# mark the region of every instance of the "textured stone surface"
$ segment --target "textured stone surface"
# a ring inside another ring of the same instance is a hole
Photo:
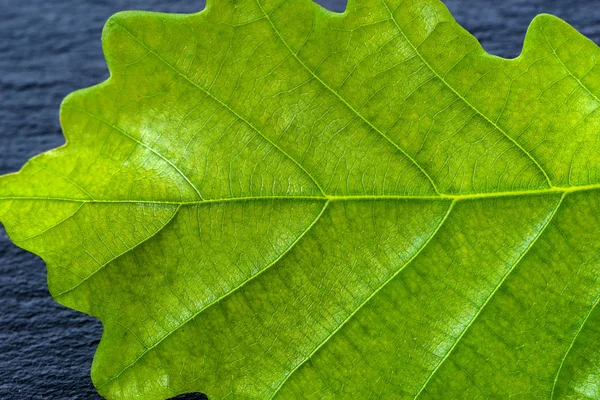
[[[0,174],[17,171],[26,160],[34,155],[62,144],[63,140],[58,121],[58,108],[63,97],[74,90],[100,82],[108,76],[101,50],[100,35],[104,21],[113,13],[127,9],[140,9],[171,12],[195,12],[203,7],[202,0],[30,0],[26,1],[0,0]],[[51,299],[46,286],[45,265],[40,259],[13,246],[0,227],[0,399],[98,399],[89,377],[91,361],[101,334],[101,324],[92,318],[60,306]],[[534,15],[545,12],[560,16],[594,41],[600,43],[600,11],[592,0],[581,1],[574,6],[563,0],[507,0],[500,2],[490,2],[462,0],[447,0],[446,3],[460,23],[475,35],[490,53],[512,58],[519,54],[526,29]],[[344,10],[344,0],[320,0],[319,2],[336,11]]]

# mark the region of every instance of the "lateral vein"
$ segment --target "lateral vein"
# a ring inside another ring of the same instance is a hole
[[[110,260],[100,265],[100,267],[95,270],[75,285],[70,288],[63,291],[57,294],[53,294],[53,297],[58,298],[74,290],[85,282],[87,281],[103,269],[108,265],[120,257],[138,247],[149,240],[155,236],[167,226],[175,217],[182,206],[180,204],[174,211],[170,218],[158,229],[151,235],[132,246],[128,248],[122,252],[118,254],[113,256]]]
[[[418,256],[427,246],[436,235],[447,220],[456,202],[452,200],[446,212],[436,227],[427,239],[415,253],[394,273],[385,281],[351,313],[346,317],[344,321],[329,334],[319,345],[314,348],[312,352],[305,357],[303,361],[297,364],[283,379],[269,398],[269,400],[272,400],[282,387],[295,372],[333,337],[338,332],[376,295],[385,287]]]
[[[391,18],[398,30],[415,53],[440,81],[447,87],[468,106],[501,133],[530,159],[540,171],[542,173],[550,188],[554,187],[548,174],[545,170],[534,157],[503,129],[496,123],[484,114],[455,89],[433,68],[403,31],[385,0],[381,0],[390,15]]]
[[[135,359],[118,373],[99,385],[99,387],[103,387],[119,377],[123,373],[134,365],[151,350],[155,348],[168,337],[182,327],[191,321],[207,309],[212,306],[218,303],[227,297],[236,292],[248,283],[264,273],[266,271],[279,262],[287,253],[293,249],[296,245],[315,225],[321,218],[329,204],[328,200],[316,217],[288,248],[287,248],[274,260],[270,264],[235,287],[194,313],[190,317],[180,324],[177,327],[160,338],[152,345],[148,347]]]
[[[492,292],[488,296],[482,305],[478,309],[467,325],[463,328],[460,334],[453,344],[440,361],[431,372],[418,391],[413,400],[420,396],[432,378],[437,372],[442,365],[449,357],[465,334],[477,319],[483,310],[504,283],[508,277],[516,267],[528,253],[545,231],[550,224],[560,207],[567,193],[564,193],[551,213],[547,216],[543,226],[539,230],[534,238],[525,250],[503,276]]]
[[[304,166],[297,161],[289,154],[255,127],[252,123],[238,113],[208,90],[196,83],[185,74],[165,60],[157,53],[151,49],[144,43],[135,36],[124,26],[115,22],[115,24],[119,26],[135,41],[164,64],[192,85],[207,95],[226,109],[260,136],[302,170],[313,182],[324,196],[325,192],[313,175],[309,173]]]
[[[562,370],[564,363],[568,355],[572,349],[583,328],[591,315],[600,302],[600,295],[598,295],[594,303],[586,315],[579,327],[562,359],[554,379],[550,399],[552,400],[554,397],[555,390],[561,370]]]
[[[380,130],[361,114],[347,101],[336,91],[327,84],[300,59],[297,54],[291,48],[277,29],[272,21],[270,16],[265,11],[260,3],[260,0],[255,0],[276,34],[285,46],[302,67],[307,71],[324,87],[332,93],[350,110],[363,121],[372,129],[383,137],[414,164],[428,180],[436,193],[441,194],[432,178],[419,163],[397,144],[388,137],[385,133]]]

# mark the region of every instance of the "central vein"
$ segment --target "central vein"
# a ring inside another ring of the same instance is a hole
[[[316,195],[299,195],[247,196],[186,201],[169,201],[138,199],[86,199],[51,197],[24,197],[18,196],[0,197],[0,201],[57,201],[83,203],[124,203],[157,204],[188,205],[265,200],[311,200],[334,201],[392,200],[408,200],[423,201],[450,200],[454,201],[509,197],[518,197],[553,194],[566,194],[600,189],[600,183],[587,185],[566,187],[556,187],[540,189],[512,191],[479,193],[459,194],[421,195],[326,195],[322,196]]]

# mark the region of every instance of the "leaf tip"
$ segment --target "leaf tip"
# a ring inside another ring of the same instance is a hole
[[[528,31],[534,29],[539,29],[545,26],[558,24],[563,26],[566,25],[570,27],[570,25],[560,18],[551,14],[546,13],[542,13],[535,16],[529,26]]]
[[[579,46],[588,46],[589,51],[594,52],[597,47],[593,41],[592,41],[567,22],[559,17],[549,14],[543,13],[534,17],[527,30],[524,43],[522,54],[542,48],[546,49],[546,51],[554,51],[559,47],[568,42],[574,43],[583,40]]]

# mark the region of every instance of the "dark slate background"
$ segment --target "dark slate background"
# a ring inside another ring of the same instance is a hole
[[[134,9],[186,13],[200,11],[204,6],[204,0],[0,0],[0,175],[17,171],[27,159],[39,153],[64,144],[58,120],[59,103],[67,94],[77,89],[93,85],[106,79],[108,74],[101,50],[100,34],[104,23],[110,15],[121,10]],[[39,258],[13,246],[0,226],[0,399],[98,399],[89,376],[92,358],[101,335],[101,325],[97,320],[59,305],[52,300],[47,290],[45,265]],[[527,26],[536,14],[546,12],[563,18],[596,43],[600,43],[600,10],[597,0],[502,0],[498,1],[445,0],[458,21],[478,38],[486,50],[500,56],[512,58],[519,54]],[[343,11],[346,0],[318,0],[322,4],[335,11]],[[186,396],[191,399],[199,396]]]

